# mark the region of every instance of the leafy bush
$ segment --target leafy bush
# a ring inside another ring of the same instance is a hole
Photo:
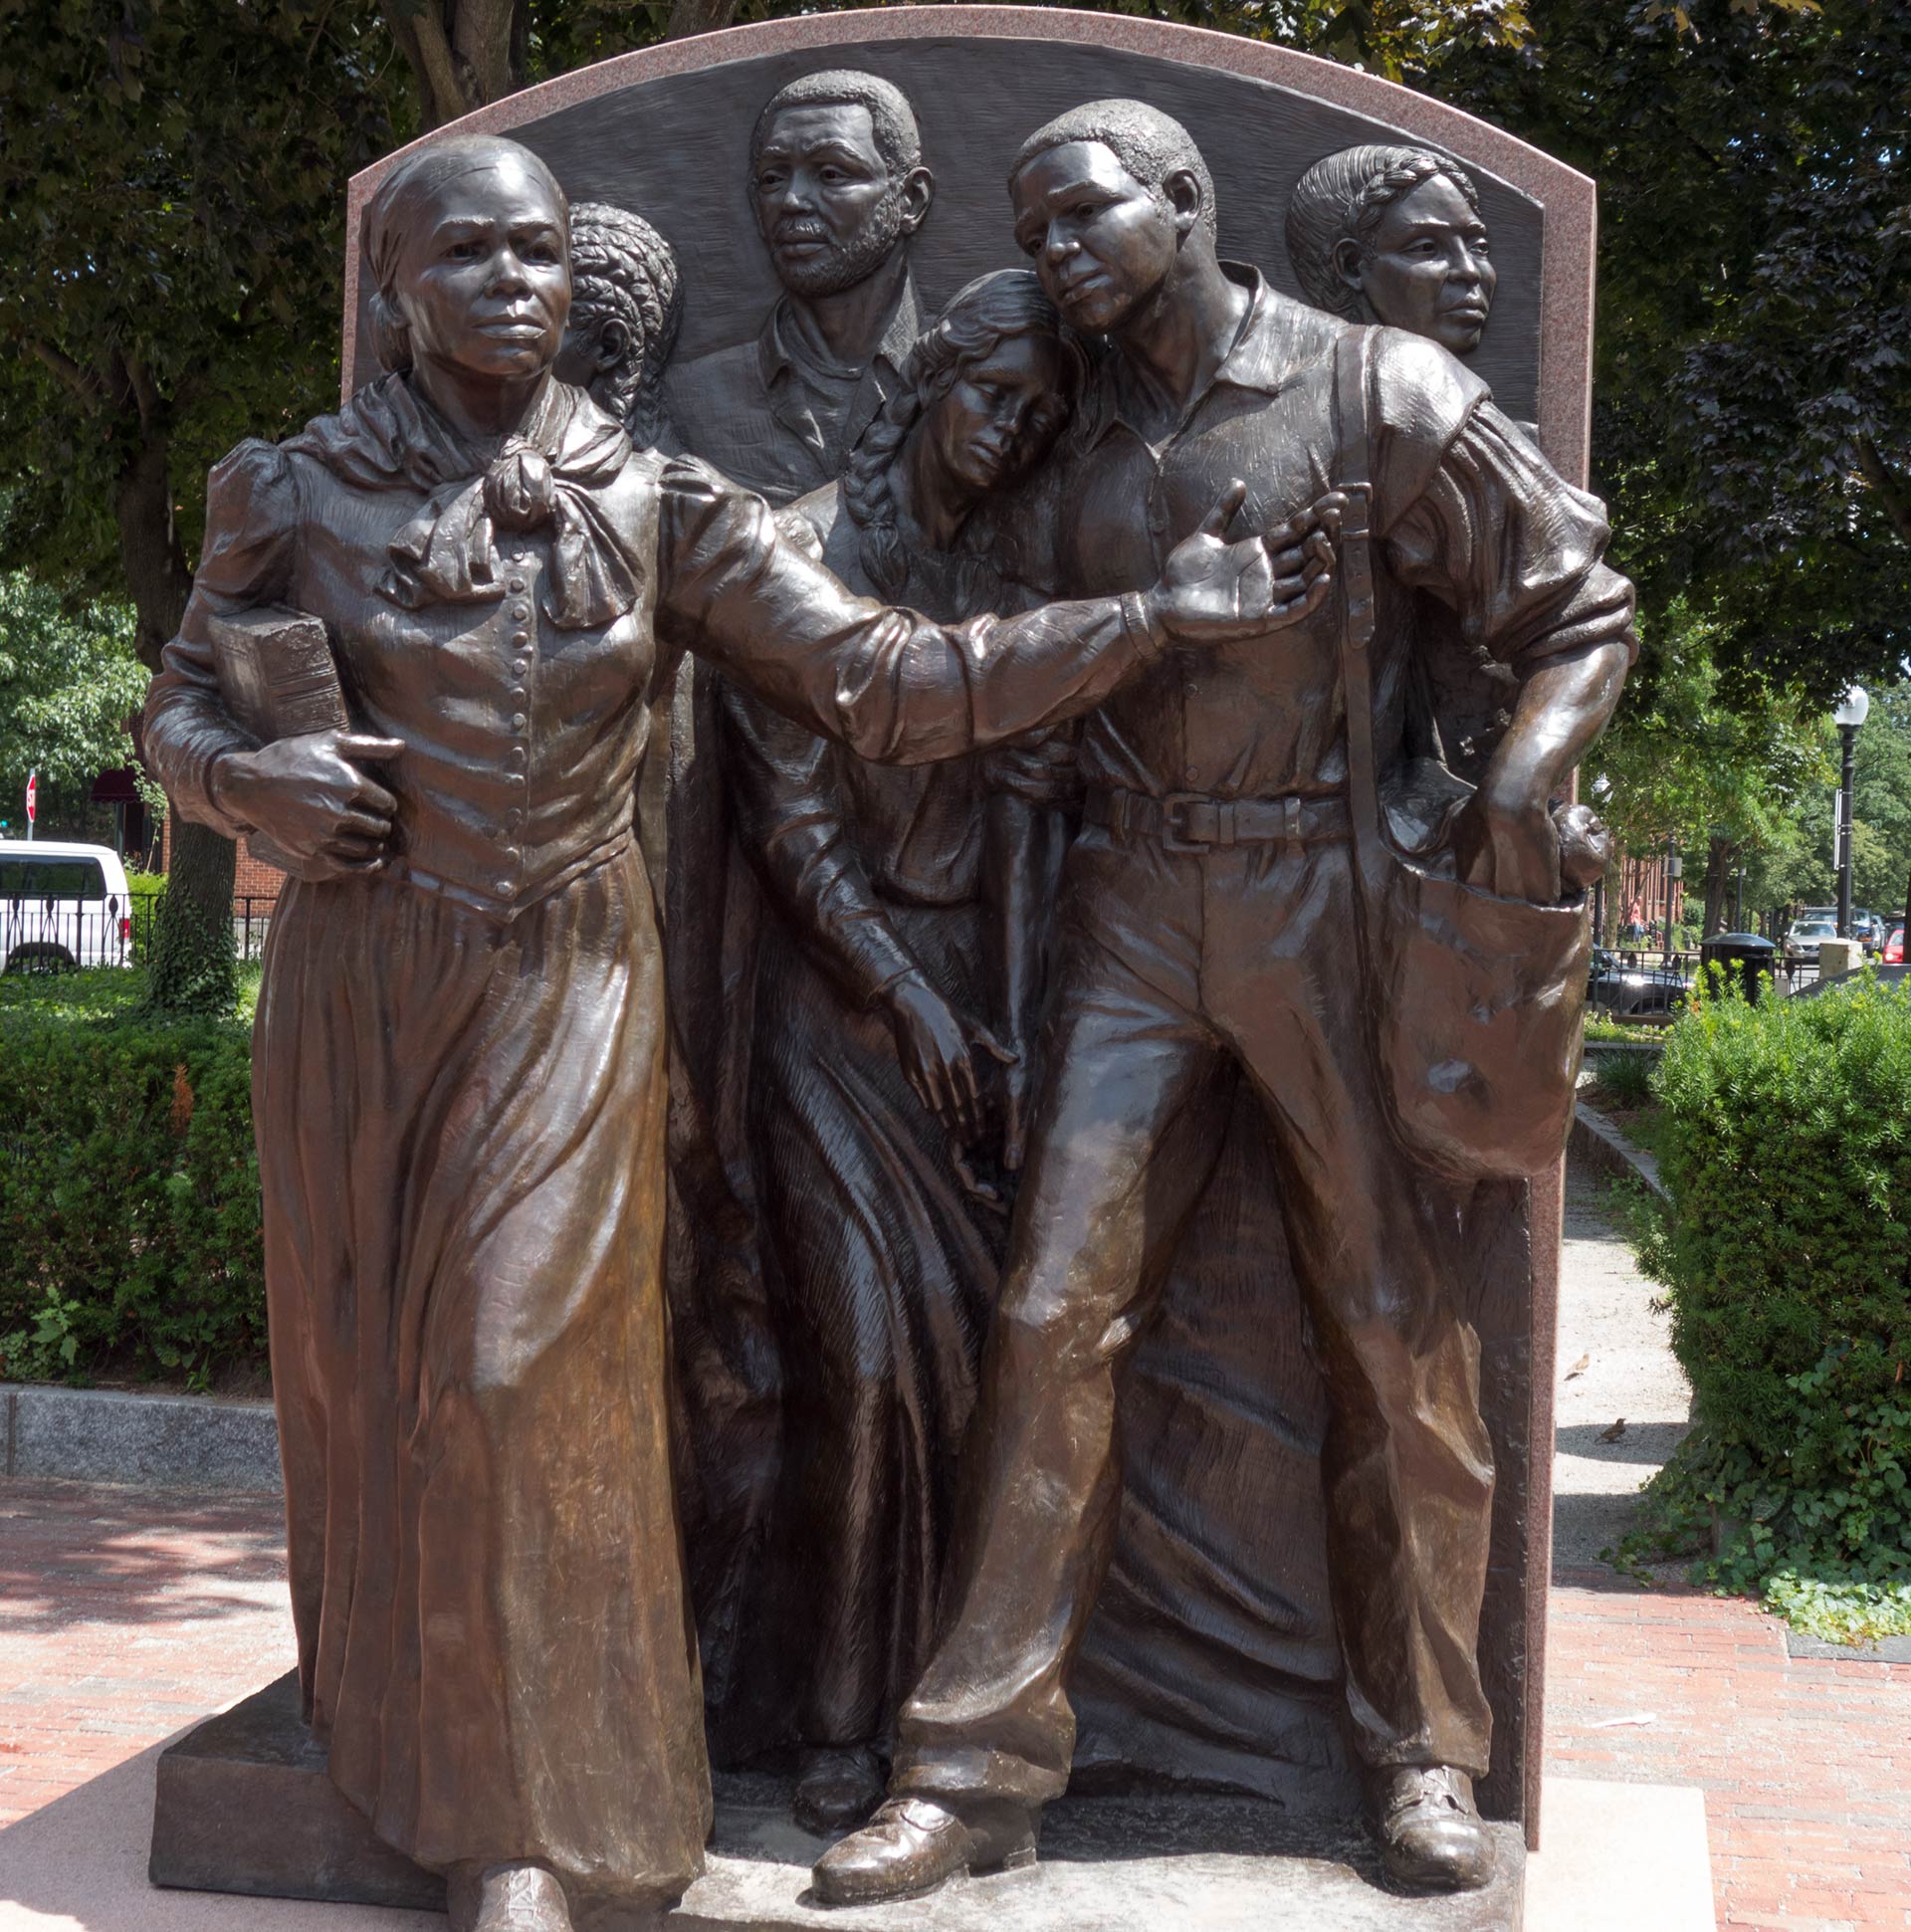
[[[1596,1084],[1618,1105],[1635,1108],[1646,1105],[1653,1097],[1653,1077],[1658,1057],[1648,1051],[1602,1052],[1591,1061]]]
[[[1689,1548],[1703,1533],[1714,1547],[1699,1576],[1727,1590],[1762,1589],[1774,1609],[1842,1635],[1911,1628],[1911,1396],[1903,1378],[1911,1350],[1911,986],[1866,982],[1812,999],[1706,999],[1673,1028],[1653,1083],[1663,1111],[1656,1142],[1671,1204],[1647,1228],[1643,1261],[1670,1292],[1674,1348],[1694,1388],[1695,1429],[1647,1491],[1647,1507],[1625,1555]]]
[[[1584,1029],[1584,1037],[1589,1042],[1610,1042],[1636,1044],[1655,1050],[1662,1044],[1665,1036],[1665,1027],[1657,1021],[1649,1024],[1622,1020],[1590,1011]]]
[[[144,974],[119,969],[0,982],[0,1376],[78,1379],[110,1366],[185,1378],[202,1388],[226,1368],[263,1362],[266,1335],[257,1166],[250,1117],[250,1030],[248,1020],[157,1020],[139,1012]]]

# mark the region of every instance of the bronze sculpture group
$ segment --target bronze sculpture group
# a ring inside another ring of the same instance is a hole
[[[529,149],[471,135],[426,144],[387,174],[365,219],[382,378],[285,444],[245,443],[215,471],[195,595],[147,706],[145,746],[179,810],[292,856],[259,1008],[254,1089],[302,1687],[334,1781],[385,1840],[448,1877],[458,1927],[545,1932],[597,1900],[657,1908],[695,1877],[712,1818],[697,1626],[673,1474],[673,1372],[664,1285],[671,1015],[638,787],[680,660],[695,653],[732,838],[752,883],[749,1001],[727,1025],[776,1367],[779,1444],[753,1509],[751,1669],[797,1761],[798,1818],[846,1835],[815,1866],[819,1902],[874,1902],[1028,1860],[1072,1761],[1070,1670],[1112,1547],[1122,1376],[1221,1146],[1216,1086],[1245,1080],[1264,1110],[1329,1420],[1322,1475],[1347,1716],[1388,1873],[1405,1888],[1460,1890],[1491,1875],[1472,1789],[1492,1745],[1476,1655],[1493,1482],[1474,1336],[1446,1287],[1462,1228],[1450,1177],[1421,1155],[1372,1012],[1383,946],[1368,855],[1381,835],[1485,906],[1554,915],[1569,897],[1556,804],[1615,701],[1631,649],[1629,587],[1601,563],[1605,524],[1463,366],[1494,293],[1472,183],[1438,155],[1363,148],[1312,171],[1287,226],[1311,308],[1216,254],[1214,184],[1188,130],[1139,101],[1090,102],[1033,132],[1009,162],[1004,261],[921,325],[908,256],[935,192],[907,99],[876,76],[823,72],[777,93],[751,137],[751,201],[785,293],[752,341],[673,366],[680,289],[669,251],[635,211],[576,207]],[[218,622],[269,605],[324,621],[353,728],[260,744],[236,727],[219,692]],[[1441,624],[1494,666],[1507,706],[1468,783],[1417,752],[1418,653]],[[1484,1065],[1517,1107],[1545,1069]]]

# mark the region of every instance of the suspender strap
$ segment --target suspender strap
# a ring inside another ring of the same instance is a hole
[[[1380,838],[1379,799],[1373,725],[1372,652],[1376,623],[1368,390],[1370,329],[1362,325],[1345,330],[1335,344],[1336,409],[1338,438],[1337,487],[1348,497],[1339,545],[1342,661],[1350,806],[1358,844],[1374,850]]]

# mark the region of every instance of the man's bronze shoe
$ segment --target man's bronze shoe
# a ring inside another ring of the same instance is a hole
[[[884,1803],[866,1826],[839,1841],[812,1868],[814,1895],[819,1904],[841,1906],[886,1902],[931,1892],[955,1874],[1019,1868],[1035,1862],[1036,1822],[1019,1808],[1001,1808],[967,1823],[941,1805],[922,1797],[905,1797]]]
[[[1465,1891],[1485,1887],[1493,1876],[1492,1842],[1475,1807],[1470,1776],[1448,1767],[1391,1767],[1374,1777],[1376,1825],[1386,1876],[1400,1890],[1421,1893]]]

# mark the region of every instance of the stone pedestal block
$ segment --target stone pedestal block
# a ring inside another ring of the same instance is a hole
[[[1162,1932],[1187,1926],[1206,1932],[1262,1932],[1274,1925],[1332,1928],[1332,1932],[1522,1932],[1525,1852],[1516,1826],[1495,1825],[1500,1877],[1489,1891],[1447,1899],[1408,1899],[1382,1889],[1375,1850],[1361,1829],[1334,1820],[1295,1818],[1255,1799],[1183,1793],[1066,1799],[1048,1810],[1039,1865],[1025,1872],[953,1884],[929,1898],[851,1910],[822,1910],[807,1900],[808,1867],[823,1845],[789,1821],[787,1783],[774,1777],[731,1777],[719,1778],[717,1820],[706,1875],[662,1918],[601,1917],[579,1932]],[[157,1886],[442,1910],[443,1884],[378,1841],[324,1776],[324,1753],[300,1720],[296,1679],[289,1674],[175,1744],[160,1757],[149,1874]]]
[[[1863,950],[1860,941],[1846,939],[1833,939],[1819,942],[1818,965],[1820,978],[1826,979],[1839,975],[1857,971],[1863,964]]]

